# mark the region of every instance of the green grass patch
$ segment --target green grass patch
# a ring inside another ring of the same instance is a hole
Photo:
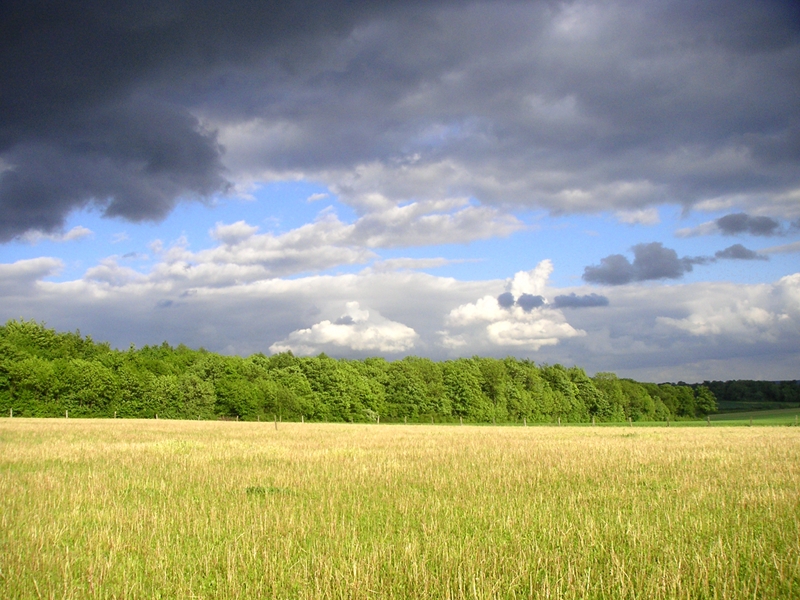
[[[768,410],[757,410],[732,413],[723,413],[710,416],[711,421],[717,424],[734,424],[736,425],[749,424],[752,419],[753,425],[795,425],[800,423],[800,407]]]

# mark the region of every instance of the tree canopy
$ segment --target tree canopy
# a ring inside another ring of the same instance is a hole
[[[641,383],[604,372],[590,378],[579,366],[538,365],[528,359],[472,357],[439,362],[412,356],[391,363],[380,357],[361,360],[334,359],[322,354],[315,357],[297,357],[289,353],[244,357],[220,355],[203,350],[164,344],[117,350],[79,333],[59,333],[36,321],[10,321],[0,328],[0,410],[22,416],[51,417],[69,415],[77,417],[120,417],[198,419],[237,418],[245,420],[270,419],[357,422],[381,421],[464,422],[620,422],[628,419],[645,421],[701,417],[717,410],[715,396],[707,386]]]

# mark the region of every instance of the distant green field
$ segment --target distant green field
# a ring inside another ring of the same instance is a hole
[[[0,597],[5,598],[642,598],[800,598],[800,427],[539,426],[529,427],[309,424],[156,420],[0,419]]]
[[[800,422],[800,408],[791,408],[768,410],[759,410],[711,415],[710,420],[716,424],[724,424],[726,423],[738,425],[743,424],[748,424],[752,418],[753,425],[793,425]]]

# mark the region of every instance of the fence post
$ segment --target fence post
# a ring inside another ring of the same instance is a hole
[[[708,426],[712,425],[710,423],[710,417],[711,416],[707,415],[707,424]]]
[[[527,419],[525,416],[523,419],[524,425],[524,427],[527,427]]]
[[[301,423],[304,423],[304,415],[301,415]]]
[[[561,423],[561,418],[559,415],[558,420],[558,424],[560,427]]]
[[[377,424],[380,424],[380,416],[378,413],[377,418]]]
[[[593,414],[592,419],[592,424],[594,427],[595,423],[595,417]]]
[[[115,411],[114,413],[114,417],[116,420],[117,416],[117,411]]]
[[[68,418],[68,410],[65,410],[65,418]]]
[[[276,431],[278,428],[278,424],[277,415],[274,414],[274,425]]]
[[[633,427],[632,422],[632,417],[629,417],[629,424],[632,428]]]
[[[10,408],[9,414],[9,418],[13,418],[13,408]]]

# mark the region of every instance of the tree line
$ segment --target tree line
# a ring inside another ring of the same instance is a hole
[[[439,362],[413,356],[391,362],[379,357],[360,360],[334,359],[323,354],[313,357],[297,357],[288,352],[273,355],[229,356],[167,344],[118,350],[75,332],[57,332],[36,321],[13,320],[0,327],[0,410],[17,416],[58,417],[68,412],[71,417],[92,417],[271,420],[277,415],[283,420],[358,422],[521,422],[588,422],[657,421],[698,418],[717,410],[716,398],[706,386],[642,383],[603,372],[589,378],[581,368],[537,364],[529,360],[471,357]]]
[[[732,381],[706,381],[702,384],[713,392],[717,400],[720,412],[793,408],[800,406],[800,381],[796,380],[782,381],[769,381],[736,380]]]

